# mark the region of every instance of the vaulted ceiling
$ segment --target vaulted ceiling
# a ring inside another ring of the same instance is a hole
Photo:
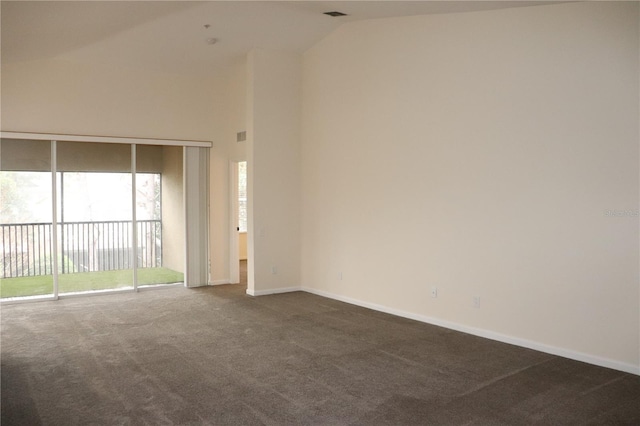
[[[169,72],[196,74],[214,73],[241,61],[251,48],[260,48],[303,52],[345,22],[370,19],[427,14],[463,12],[538,5],[544,2],[534,1],[204,1],[200,2],[184,1],[1,1],[2,64],[58,58],[67,60],[133,67]],[[348,16],[332,17],[323,14],[330,11],[340,11]]]

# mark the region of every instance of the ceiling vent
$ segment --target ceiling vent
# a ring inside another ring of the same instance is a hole
[[[329,12],[325,12],[324,14],[332,17],[336,17],[347,16],[347,14],[337,11],[333,11]]]

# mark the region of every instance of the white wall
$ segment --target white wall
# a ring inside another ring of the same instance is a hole
[[[300,141],[301,59],[300,55],[264,50],[252,50],[248,56],[247,107],[248,138],[247,146],[248,224],[248,294],[257,295],[300,286],[300,192],[299,145]]]
[[[302,281],[305,288],[325,294],[628,371],[640,372],[638,165],[639,116],[638,3],[587,2],[485,12],[389,19],[346,24],[303,55],[303,140],[301,149],[302,205]],[[606,210],[629,211],[621,217],[606,216]],[[430,298],[430,287],[439,287],[439,298]],[[472,307],[472,297],[481,296],[481,308]]]
[[[216,118],[213,113],[216,109],[217,93],[221,90],[215,79],[159,73],[152,73],[131,69],[55,60],[2,64],[2,130],[7,131],[17,131],[134,137],[190,139],[212,140],[216,138]]]

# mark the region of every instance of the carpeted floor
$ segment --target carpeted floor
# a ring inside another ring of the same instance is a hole
[[[66,299],[58,301],[2,306],[2,425],[262,425],[640,425],[640,377],[524,349],[404,319],[301,292],[251,298],[240,284],[189,290],[177,287],[137,293]]]

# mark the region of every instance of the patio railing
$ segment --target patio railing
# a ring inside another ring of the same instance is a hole
[[[57,225],[59,250],[58,261],[58,273],[94,272],[132,268],[133,243],[132,221],[105,221],[103,222],[67,222]],[[20,277],[52,274],[52,227],[52,223],[26,223],[22,224],[0,224],[0,277],[5,278]],[[162,224],[160,220],[138,220],[137,225],[137,266],[141,268],[162,267]]]

